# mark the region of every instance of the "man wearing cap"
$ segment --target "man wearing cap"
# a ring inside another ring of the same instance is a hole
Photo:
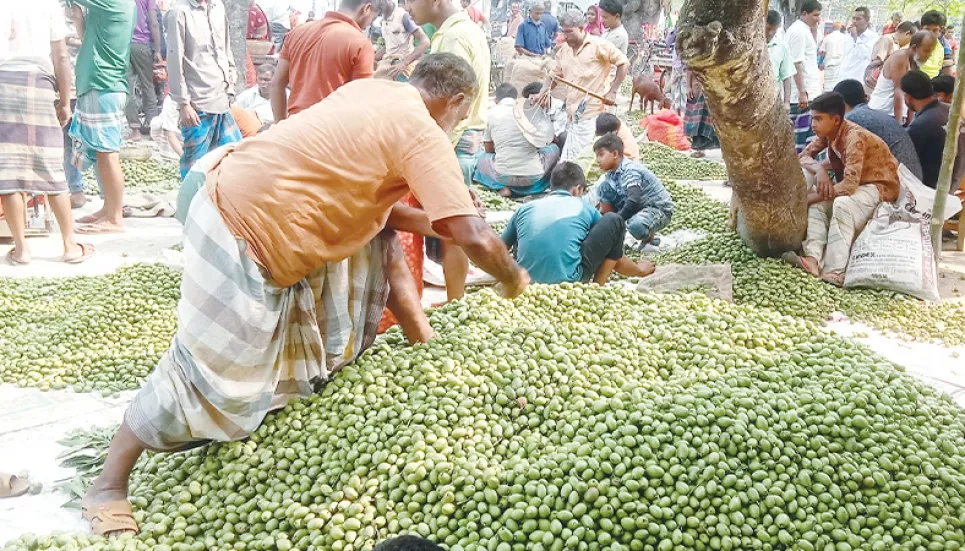
[[[494,91],[497,105],[490,110],[488,124],[483,137],[483,145],[486,152],[478,164],[474,176],[474,181],[506,197],[530,195],[541,193],[549,186],[550,174],[560,158],[560,148],[553,142],[552,122],[547,118],[548,127],[544,133],[526,117],[525,105],[533,105],[525,99],[517,99],[518,91],[510,83],[503,83]]]

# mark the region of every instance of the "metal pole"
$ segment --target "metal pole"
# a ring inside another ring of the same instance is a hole
[[[942,245],[942,230],[944,223],[944,209],[951,185],[952,176],[957,150],[962,101],[965,94],[962,84],[962,80],[965,75],[965,48],[960,48],[957,63],[957,77],[955,84],[948,122],[946,128],[946,139],[944,147],[943,159],[936,188],[936,196],[932,212],[931,225],[931,237],[936,263],[940,260]],[[963,17],[963,26],[965,26],[965,17]]]

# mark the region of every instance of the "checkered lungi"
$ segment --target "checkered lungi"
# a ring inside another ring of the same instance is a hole
[[[181,127],[183,142],[183,150],[180,163],[181,179],[185,177],[192,166],[196,162],[211,150],[221,146],[241,141],[243,137],[231,113],[215,114],[197,112],[200,122],[197,126],[189,127]]]
[[[691,138],[692,149],[697,150],[715,149],[721,147],[711,120],[711,115],[705,97],[702,93],[697,99],[687,101],[684,123],[686,135]]]
[[[816,138],[811,127],[811,117],[809,108],[801,110],[796,102],[790,105],[790,115],[794,132],[795,146],[797,154],[801,154],[808,144]]]
[[[258,428],[269,411],[284,407],[289,400],[316,392],[332,373],[351,361],[372,344],[388,295],[383,256],[395,235],[381,234],[349,259],[326,264],[291,287],[279,287],[246,253],[246,244],[233,235],[207,193],[202,190],[192,202],[184,228],[184,268],[178,312],[178,329],[170,347],[125,413],[125,421],[145,447],[162,451],[179,450],[205,440],[226,441],[242,439]]]
[[[129,127],[124,113],[128,98],[126,92],[105,92],[93,90],[82,94],[77,100],[69,134],[72,141],[73,155],[72,163],[82,172],[96,163],[98,153],[118,153],[123,145],[125,129]]]
[[[55,108],[56,90],[54,79],[50,74],[39,69],[35,70],[0,70],[0,194],[25,193],[59,194],[67,191],[63,159],[64,151],[63,132],[57,117]]]

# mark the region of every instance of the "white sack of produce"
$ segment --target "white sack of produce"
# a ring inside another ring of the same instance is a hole
[[[935,191],[925,186],[902,165],[899,170],[901,185],[899,196],[895,203],[881,203],[870,221],[853,246],[845,280],[845,288],[862,287],[890,290],[932,301],[939,301],[937,262],[933,254],[929,231],[929,224],[935,196]],[[949,201],[944,211],[946,219],[957,213],[961,206],[957,201]]]

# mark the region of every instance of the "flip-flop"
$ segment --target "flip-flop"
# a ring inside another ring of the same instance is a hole
[[[86,243],[77,243],[81,248],[82,253],[81,256],[67,260],[66,258],[63,262],[70,264],[80,264],[86,261],[92,257],[96,253],[96,249],[92,244]]]
[[[30,487],[30,483],[27,479],[19,477],[15,475],[4,473],[0,473],[0,498],[13,498],[21,496],[27,493]]]
[[[12,266],[22,266],[29,265],[31,262],[26,262],[19,260],[15,258],[14,253],[15,249],[11,249],[6,255],[5,258],[7,263]]]
[[[783,261],[794,267],[802,270],[816,277],[817,277],[817,267],[812,268],[806,259],[808,257],[802,257],[792,251],[787,251],[780,257]]]
[[[77,233],[87,235],[97,235],[119,233],[124,233],[125,229],[122,227],[107,225],[99,222],[79,227],[74,231]]]
[[[91,523],[92,532],[96,535],[103,536],[125,532],[139,533],[139,529],[137,523],[134,519],[130,503],[126,500],[118,500],[95,505],[82,505],[82,516]]]

